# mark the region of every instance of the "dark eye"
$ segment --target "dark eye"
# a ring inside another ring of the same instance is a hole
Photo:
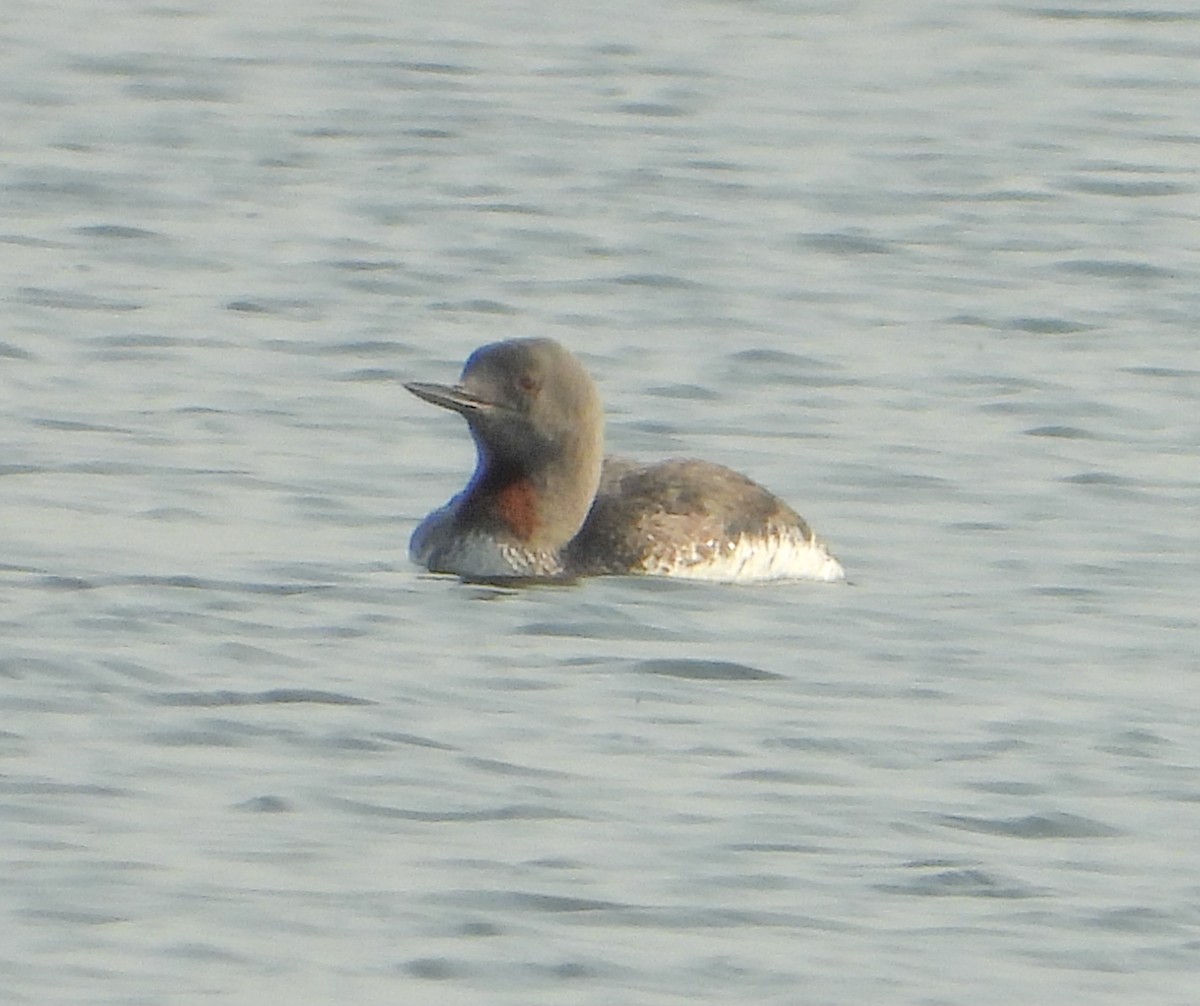
[[[526,374],[518,378],[517,383],[520,389],[526,392],[532,392],[537,389],[538,383],[532,375]]]

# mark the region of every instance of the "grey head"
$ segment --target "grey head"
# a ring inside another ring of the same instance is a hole
[[[486,345],[476,350],[467,361],[457,386],[413,382],[404,386],[421,399],[457,412],[466,419],[477,447],[477,468],[458,505],[460,519],[477,527],[491,524],[531,548],[556,550],[564,546],[583,524],[599,484],[603,450],[603,410],[595,385],[577,358],[551,339],[515,339]]]

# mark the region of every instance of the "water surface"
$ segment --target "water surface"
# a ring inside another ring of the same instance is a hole
[[[1200,958],[1197,526],[1200,18],[1185,6],[670,2],[659,4],[110,4],[57,0],[0,14],[4,429],[0,459],[0,844],[6,1002],[34,1004],[248,1002],[926,1004],[1191,1002]],[[851,584],[735,587],[617,578],[523,591],[465,585],[411,568],[404,545],[417,520],[462,485],[473,459],[463,426],[403,392],[403,380],[451,381],[473,347],[512,335],[557,337],[584,358],[606,397],[611,448],[641,458],[698,454],[745,470],[801,509],[844,561]]]

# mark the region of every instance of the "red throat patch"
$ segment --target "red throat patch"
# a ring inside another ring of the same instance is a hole
[[[527,479],[520,479],[506,485],[496,495],[497,510],[500,518],[519,540],[527,542],[532,538],[539,525],[537,507],[537,494],[531,481]]]

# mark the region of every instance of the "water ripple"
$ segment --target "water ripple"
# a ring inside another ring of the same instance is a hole
[[[698,659],[677,658],[638,661],[631,668],[638,673],[696,680],[727,681],[749,681],[784,680],[783,675],[739,663]]]
[[[366,706],[376,704],[369,700],[332,692],[308,689],[273,689],[261,692],[240,692],[224,690],[211,692],[186,692],[164,693],[151,698],[160,705],[203,708],[282,704],[310,704],[344,706]]]
[[[1035,839],[1104,838],[1123,836],[1123,831],[1092,819],[1063,812],[1044,813],[1017,818],[992,819],[954,815],[942,815],[938,819],[949,827],[962,830],[1008,837]]]

